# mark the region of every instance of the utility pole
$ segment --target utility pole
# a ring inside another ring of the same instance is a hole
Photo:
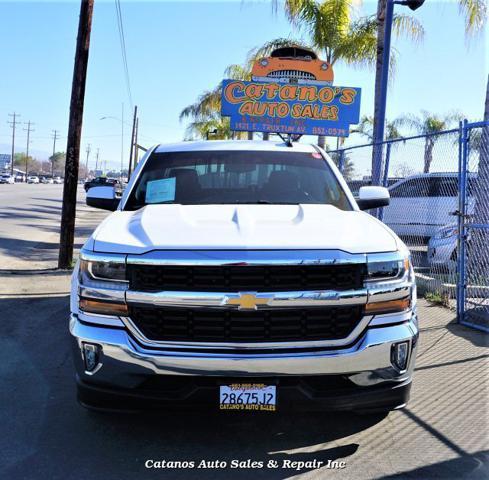
[[[21,116],[15,112],[13,114],[9,114],[9,116],[13,118],[12,121],[8,121],[8,122],[11,126],[12,130],[12,141],[11,162],[11,174],[13,177],[14,171],[14,166],[15,144],[15,135],[16,125],[20,123],[16,118]]]
[[[97,148],[96,160],[95,169],[95,175],[98,174],[96,173],[98,169],[99,155],[100,150],[101,149]]]
[[[88,178],[89,174],[88,166],[90,151],[91,153],[91,144],[88,144],[86,148],[86,178]]]
[[[130,150],[129,161],[128,176],[128,180],[130,179],[132,168],[133,151],[135,142],[135,134],[137,118],[137,106],[135,106],[134,109],[133,121],[132,128],[131,141]]]
[[[57,130],[53,130],[52,139],[53,137],[53,153],[51,163],[51,176],[54,177],[54,165],[56,149],[56,142],[59,137],[58,135],[58,131]]]
[[[30,120],[26,123],[27,127],[26,130],[24,127],[24,131],[27,131],[27,135],[26,154],[25,161],[26,179],[27,183],[28,165],[29,153],[30,137],[30,133],[36,130],[32,129],[33,124]]]
[[[60,236],[60,248],[58,262],[58,268],[70,268],[73,260],[73,250],[76,210],[76,203],[80,147],[87,70],[94,0],[81,0],[79,22],[75,57],[70,107],[70,112],[66,156]]]

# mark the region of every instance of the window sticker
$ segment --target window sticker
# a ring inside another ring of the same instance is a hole
[[[175,200],[176,181],[176,177],[172,177],[170,178],[156,180],[147,182],[146,196],[145,199],[146,203],[159,203],[173,201]]]

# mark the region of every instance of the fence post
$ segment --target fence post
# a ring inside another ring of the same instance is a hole
[[[463,321],[465,309],[465,290],[466,276],[465,253],[465,238],[466,234],[465,229],[466,201],[467,166],[468,146],[468,120],[460,121],[459,146],[459,172],[458,176],[459,184],[459,192],[458,225],[458,234],[457,245],[458,249],[457,264],[457,320],[459,323]]]
[[[391,143],[387,143],[386,148],[386,153],[384,169],[382,182],[382,186],[386,188],[387,188],[388,184],[389,167],[391,150],[392,145]],[[379,214],[378,218],[382,221],[383,219],[384,207],[383,207],[379,209]]]

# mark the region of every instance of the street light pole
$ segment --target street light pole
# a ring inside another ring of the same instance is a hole
[[[382,63],[382,68],[380,80],[380,96],[378,100],[378,110],[376,113],[377,118],[375,120],[376,126],[374,140],[374,161],[372,167],[372,185],[380,185],[383,148],[382,142],[384,141],[387,92],[391,44],[391,39],[394,8],[395,4],[408,6],[413,11],[421,7],[425,0],[386,0],[386,6],[384,24],[383,40]]]
[[[122,186],[122,174],[124,159],[124,103],[122,103],[122,111],[121,130],[122,128],[121,135],[121,161],[120,180]]]

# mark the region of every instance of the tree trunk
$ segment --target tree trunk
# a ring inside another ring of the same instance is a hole
[[[385,19],[387,0],[378,0],[377,17],[377,41],[376,64],[375,86],[374,107],[374,116],[372,137],[375,142],[379,128],[379,116],[381,93],[381,80],[383,65],[384,41]],[[374,143],[372,150],[372,174],[375,169],[375,160],[380,154],[379,150],[382,150],[383,145],[375,145]]]
[[[325,148],[326,138],[325,136],[318,136],[318,143],[317,143],[319,147],[323,149]]]
[[[424,166],[423,173],[429,173],[433,157],[433,149],[435,144],[434,137],[431,136],[426,138],[425,142],[424,157]]]

